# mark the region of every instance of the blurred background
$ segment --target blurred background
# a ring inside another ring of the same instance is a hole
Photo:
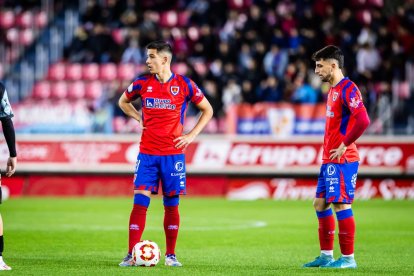
[[[359,86],[372,123],[360,142],[361,166],[359,197],[414,198],[414,92],[414,0],[355,0],[345,1],[323,0],[169,0],[96,0],[74,1],[52,0],[0,0],[0,78],[5,83],[15,115],[14,122],[18,137],[19,168],[17,177],[3,181],[13,195],[113,195],[130,193],[133,169],[137,154],[140,130],[135,121],[124,116],[117,105],[118,98],[135,77],[146,72],[145,47],[148,42],[160,39],[169,41],[173,45],[175,57],[172,71],[188,76],[195,81],[214,107],[215,115],[200,137],[187,151],[189,192],[198,195],[226,196],[230,198],[312,198],[320,161],[320,148],[324,131],[326,94],[329,88],[313,72],[312,53],[330,43],[339,46],[345,54],[345,74]],[[185,123],[186,130],[192,127],[198,115],[190,105]],[[8,155],[4,140],[0,146],[2,161]]]

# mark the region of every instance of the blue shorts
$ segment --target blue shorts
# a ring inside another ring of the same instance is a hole
[[[323,164],[321,167],[317,185],[316,194],[316,198],[325,198],[327,203],[342,203],[351,204],[354,199],[354,195],[356,184],[359,162],[353,162],[342,164],[331,163]]]
[[[134,190],[146,190],[150,191],[154,194],[158,194],[159,183],[161,180],[163,195],[170,196],[186,194],[186,177],[185,156],[184,154],[170,155],[152,155],[139,153],[137,160],[134,177]]]

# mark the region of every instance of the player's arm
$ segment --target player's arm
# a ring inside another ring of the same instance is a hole
[[[126,97],[125,93],[123,93],[120,98],[118,102],[119,106],[124,113],[128,116],[133,118],[140,123],[141,127],[143,127],[143,124],[141,115],[132,104],[130,100]]]
[[[10,177],[10,176],[14,174],[16,169],[17,161],[16,143],[14,126],[11,118],[7,117],[5,117],[0,119],[2,124],[3,132],[9,151],[10,156],[7,161],[6,176]]]
[[[203,98],[198,104],[196,104],[197,108],[201,111],[201,114],[196,124],[192,130],[188,133],[174,139],[175,144],[176,148],[181,148],[185,149],[195,138],[203,129],[207,124],[212,117],[213,115],[213,109],[211,105],[207,99]]]
[[[336,158],[338,159],[338,163],[343,154],[344,154],[348,146],[354,142],[360,137],[370,124],[370,120],[367,113],[366,109],[363,104],[362,99],[360,92],[354,94],[355,101],[353,102],[358,102],[358,104],[349,104],[350,100],[347,94],[347,106],[350,106],[351,116],[353,116],[355,120],[353,127],[345,137],[343,141],[338,148],[330,150],[331,155],[330,156],[331,161]]]

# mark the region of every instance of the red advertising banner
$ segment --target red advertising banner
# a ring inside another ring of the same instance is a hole
[[[228,199],[243,200],[270,199],[281,200],[297,200],[312,199],[315,197],[316,179],[292,178],[253,178],[247,179],[236,178],[230,180],[228,189],[226,196]],[[414,180],[389,178],[383,179],[378,179],[362,178],[357,181],[357,185],[355,193],[355,199],[365,200],[375,198],[382,198],[387,200],[396,199],[414,199]]]
[[[296,174],[317,174],[320,166],[322,137],[315,137],[280,139],[267,136],[202,136],[188,147],[186,153],[188,173],[207,174],[252,174],[256,175],[265,174],[277,175]],[[49,173],[133,173],[135,163],[139,148],[139,139],[136,135],[126,136],[66,136],[62,137],[52,136],[17,136],[18,145],[19,173],[34,172]],[[365,175],[414,175],[414,138],[405,136],[400,138],[376,137],[365,137],[357,143],[361,159],[359,173]],[[7,144],[3,141],[0,145],[0,161],[4,163],[8,155]]]

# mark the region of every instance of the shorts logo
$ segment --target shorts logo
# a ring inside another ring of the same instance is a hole
[[[184,168],[184,163],[181,161],[177,161],[174,165],[175,170],[178,172],[182,171]]]
[[[327,170],[328,175],[331,176],[334,174],[335,174],[335,172],[336,170],[334,165],[328,165]]]
[[[351,183],[354,189],[355,189],[356,185],[357,175],[356,173],[354,174],[353,175],[351,179]]]
[[[180,87],[178,86],[171,86],[170,89],[171,93],[175,96],[179,93],[180,89]]]
[[[146,98],[145,105],[147,108],[154,108],[155,102],[154,98]]]

